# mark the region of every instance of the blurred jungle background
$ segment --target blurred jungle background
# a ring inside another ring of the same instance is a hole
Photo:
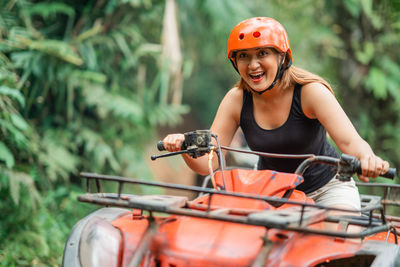
[[[270,16],[280,21],[288,31],[294,57],[294,64],[319,74],[332,83],[337,97],[361,135],[368,141],[378,154],[400,168],[400,0],[343,0],[339,1],[317,0],[256,0],[252,1],[230,0],[92,0],[80,1],[0,0],[0,241],[0,266],[60,266],[64,243],[70,230],[78,220],[96,208],[77,202],[76,197],[85,190],[78,173],[86,171],[150,179],[157,179],[148,160],[148,152],[165,133],[208,128],[224,94],[239,79],[226,57],[226,44],[231,28],[241,20],[255,16]]]

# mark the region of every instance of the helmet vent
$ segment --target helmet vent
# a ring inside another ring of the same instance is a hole
[[[239,38],[240,40],[244,39],[244,33],[240,33]]]
[[[255,32],[253,32],[253,36],[256,38],[260,37],[261,33],[257,31]]]

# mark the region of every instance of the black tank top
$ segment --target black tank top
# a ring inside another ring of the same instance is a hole
[[[270,130],[263,129],[256,123],[253,112],[253,98],[251,92],[243,89],[243,104],[240,119],[240,126],[250,149],[254,151],[289,154],[311,154],[338,157],[337,153],[330,143],[327,141],[326,130],[317,119],[308,119],[303,112],[301,105],[301,85],[295,85],[290,112],[288,118],[284,124],[277,128]],[[329,165],[315,164],[309,167],[304,174],[304,182],[296,188],[306,193],[312,192],[328,183],[335,173]],[[293,173],[303,160],[301,159],[283,159],[260,157],[258,164],[258,169],[270,169],[283,172],[288,172]]]

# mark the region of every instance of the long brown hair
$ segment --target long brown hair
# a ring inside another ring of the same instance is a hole
[[[333,95],[334,93],[330,84],[326,80],[319,76],[315,74],[298,67],[292,66],[285,70],[281,78],[278,82],[283,88],[287,88],[296,84],[304,85],[315,82],[322,84],[330,90]],[[244,89],[253,92],[251,91],[248,84],[241,78],[234,86],[240,89]]]

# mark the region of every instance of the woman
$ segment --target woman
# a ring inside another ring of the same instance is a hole
[[[210,130],[218,136],[221,145],[228,146],[231,142],[234,134],[240,126],[250,148],[255,151],[290,154],[313,154],[337,157],[335,150],[328,142],[326,132],[331,136],[341,152],[355,156],[361,161],[362,173],[358,178],[363,181],[368,181],[368,177],[374,178],[388,170],[390,164],[374,154],[369,145],[360,137],[337,101],[329,84],[318,76],[291,65],[292,55],[286,31],[280,23],[273,19],[264,17],[256,17],[244,21],[235,26],[228,39],[228,57],[242,78],[225,96],[220,105]],[[331,207],[360,209],[359,194],[353,180],[349,182],[340,182],[333,178],[334,174],[328,165],[312,165],[304,175],[304,183],[296,188],[303,191],[317,203]],[[293,172],[300,162],[299,160],[261,158],[258,163],[258,169],[270,169],[287,172]],[[190,168],[202,175],[208,174],[207,157],[194,159],[184,154],[184,159]],[[183,134],[170,134],[163,140],[165,148],[169,151],[179,151],[184,138]]]

